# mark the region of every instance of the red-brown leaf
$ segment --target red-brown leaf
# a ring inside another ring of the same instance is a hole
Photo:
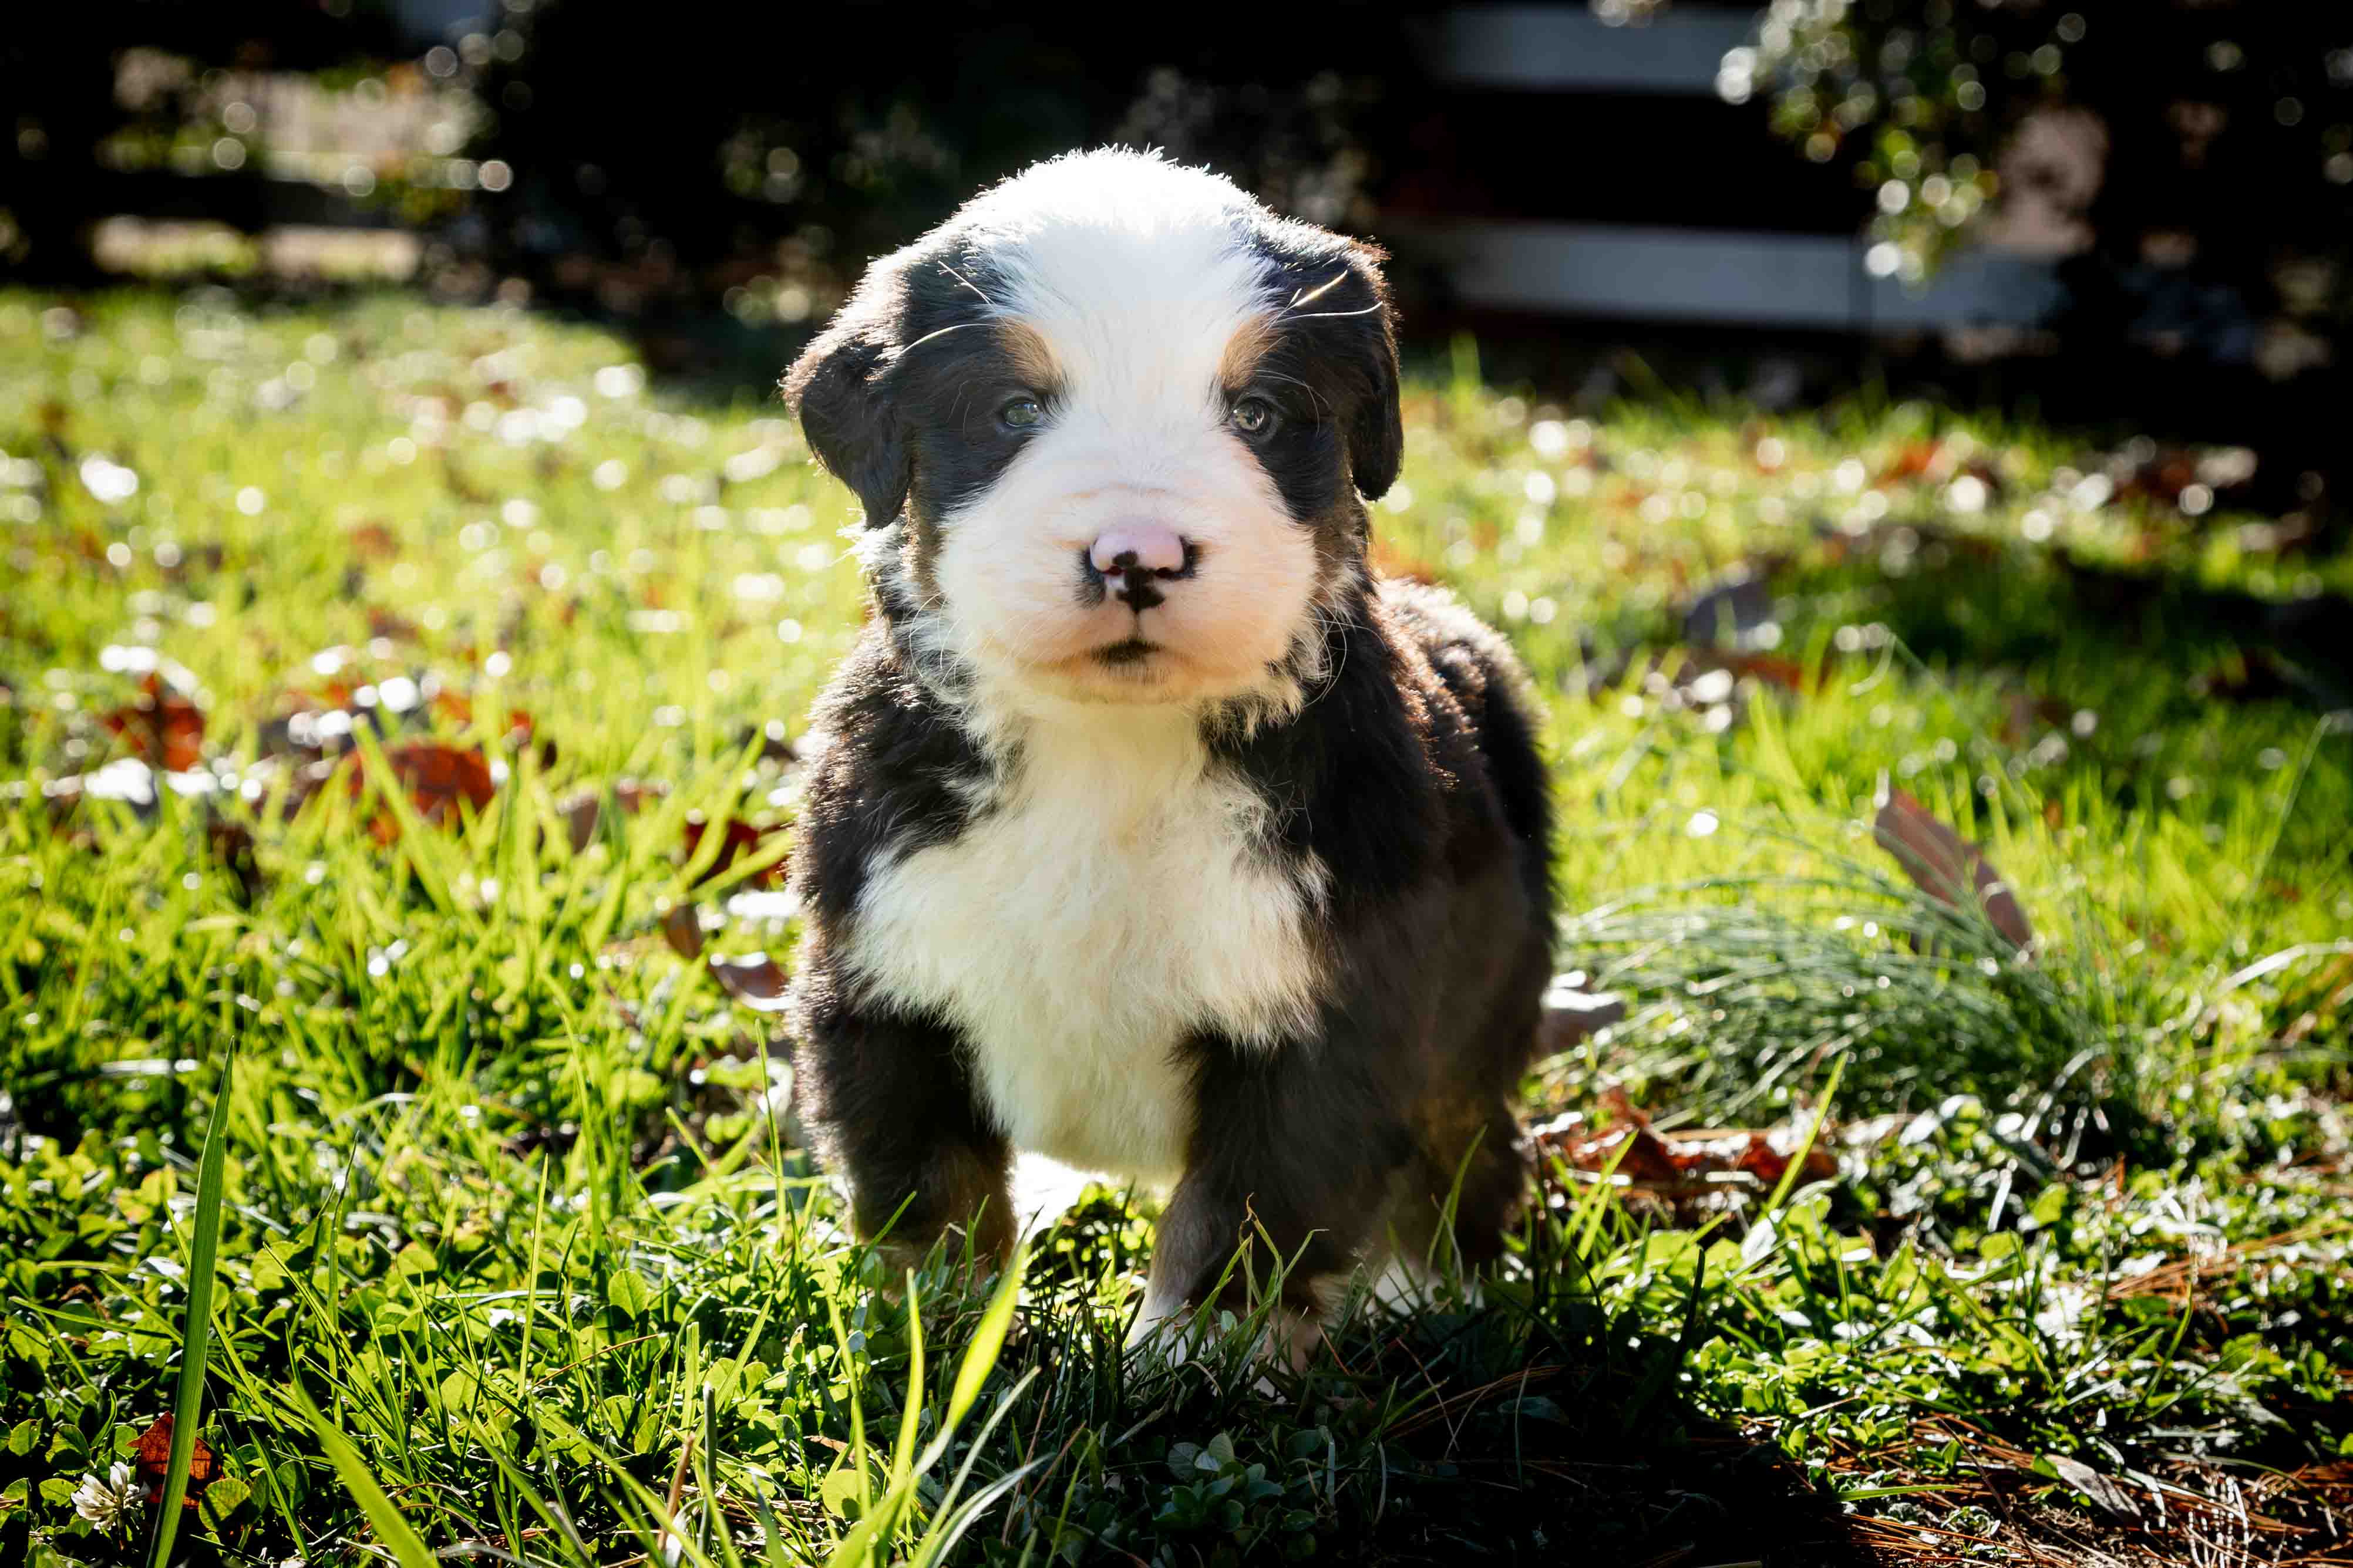
[[[400,540],[391,528],[380,521],[368,521],[348,531],[346,538],[354,553],[362,558],[386,561],[397,559],[401,552]]]
[[[2033,942],[2032,929],[2010,888],[1978,847],[1962,838],[1903,790],[1890,790],[1876,816],[1875,834],[1880,845],[1893,854],[1917,887],[1957,910],[1974,900],[1997,930],[2022,952]]]
[[[1762,1133],[1751,1133],[1748,1142],[1730,1168],[1747,1173],[1769,1188],[1779,1184],[1790,1165],[1788,1156],[1774,1149],[1769,1140]],[[1839,1174],[1836,1160],[1818,1143],[1808,1148],[1799,1180],[1807,1182],[1833,1179]]]
[[[784,831],[781,827],[758,828],[732,816],[722,825],[723,843],[715,859],[698,879],[698,883],[711,881],[730,868],[739,858],[754,853],[772,837]],[[684,851],[690,861],[695,857],[711,825],[701,812],[690,812],[683,825]],[[762,869],[747,879],[751,885],[767,888],[782,887],[787,875],[788,858]]]
[[[434,712],[460,727],[473,723],[475,717],[472,703],[461,693],[445,689],[434,694],[433,701]],[[534,732],[534,722],[529,712],[520,709],[510,709],[503,740],[510,745],[519,746],[529,741]]]
[[[702,945],[700,920],[696,906],[690,901],[674,904],[662,917],[661,927],[666,942],[681,958],[691,961],[701,956]]]
[[[789,978],[783,967],[764,952],[754,952],[733,958],[712,955],[708,967],[715,981],[733,998],[757,1012],[782,1012],[787,1005]]]
[[[168,772],[187,772],[201,764],[205,721],[194,701],[167,687],[157,674],[149,673],[141,683],[140,694],[132,703],[110,714],[103,720],[109,730],[123,739],[135,757]]]
[[[488,761],[480,751],[459,748],[443,742],[421,738],[397,742],[384,748],[384,757],[396,784],[403,789],[418,815],[429,825],[455,828],[462,823],[461,805],[478,814],[487,808],[496,793]],[[365,759],[356,752],[348,761],[350,794],[356,800],[364,795],[367,784]],[[386,814],[372,826],[376,837],[386,843],[398,837],[396,823]]]
[[[132,1453],[137,1472],[153,1494],[159,1495],[168,1476],[175,1419],[168,1414],[159,1416],[138,1439]],[[195,1437],[183,1507],[193,1510],[205,1489],[221,1473],[218,1458],[200,1435]]]
[[[1943,454],[1941,443],[1935,441],[1915,441],[1906,444],[1896,455],[1883,473],[1882,483],[1924,477],[1936,468]]]
[[[1774,654],[1757,652],[1731,652],[1721,656],[1723,667],[1737,677],[1753,677],[1761,682],[1792,693],[1803,693],[1810,689],[1811,682],[1808,670],[1797,660]]]
[[[1678,1182],[1684,1173],[1666,1142],[1646,1126],[1628,1124],[1617,1127],[1573,1145],[1567,1152],[1572,1164],[1589,1171],[1609,1170],[1613,1174],[1638,1185]],[[1618,1151],[1621,1145],[1627,1145],[1622,1155]]]
[[[597,834],[607,790],[591,787],[568,797],[558,808],[565,821],[571,847],[576,852],[586,848]],[[624,816],[635,816],[647,802],[667,795],[667,788],[659,783],[624,778],[615,782],[608,792]]]

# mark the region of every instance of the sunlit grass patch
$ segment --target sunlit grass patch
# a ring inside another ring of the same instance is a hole
[[[1545,1135],[1543,1198],[1498,1276],[1403,1316],[1366,1301],[1308,1375],[1263,1393],[1238,1347],[1174,1369],[1120,1354],[1149,1246],[1148,1202],[1098,1189],[1040,1234],[994,1372],[964,1410],[944,1374],[981,1331],[995,1284],[942,1257],[907,1290],[848,1240],[835,1197],[798,1145],[768,990],[789,964],[795,916],[765,872],[791,847],[801,715],[860,623],[849,504],[775,406],[650,386],[628,346],[594,329],[389,297],[298,310],[203,291],[0,301],[0,1546],[58,1562],[144,1558],[144,1503],[82,1511],[174,1402],[204,1128],[221,1127],[218,1267],[200,1424],[228,1483],[181,1520],[174,1558],[348,1560],[407,1543],[536,1565],[914,1557],[973,1500],[965,1557],[1174,1562],[1381,1549],[1400,1559],[1584,1549],[1599,1561],[1822,1561],[1841,1544],[2020,1559],[2093,1539],[2160,1552],[2187,1531],[2321,1551],[2346,1444],[2346,1023],[2353,1003],[2353,737],[2333,713],[2339,672],[2295,617],[2353,586],[2353,552],[2274,549],[2219,481],[2191,511],[2139,479],[2141,460],[2048,432],[1902,405],[1775,418],[1670,401],[1582,414],[1449,375],[1413,383],[1406,479],[1376,513],[1385,560],[1451,584],[1522,648],[1549,713],[1567,971],[1625,996],[1626,1016],[1543,1062],[1529,1089]],[[1812,1131],[1838,1176],[1715,1181],[1704,1202],[1655,1201],[1602,1124],[1634,1113],[1662,1138],[1764,1131],[1785,1157]],[[1872,829],[1896,791],[1980,848],[2032,925],[2031,950],[1912,880]]]

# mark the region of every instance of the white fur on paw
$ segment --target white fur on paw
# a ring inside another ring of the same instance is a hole
[[[1370,1279],[1368,1289],[1371,1298],[1384,1309],[1400,1315],[1419,1314],[1458,1304],[1475,1311],[1485,1305],[1482,1281],[1464,1277],[1451,1281],[1442,1275],[1393,1252],[1386,1260],[1379,1273]]]
[[[1164,1367],[1180,1366],[1191,1360],[1199,1336],[1214,1331],[1181,1304],[1156,1303],[1149,1295],[1127,1335],[1125,1349],[1127,1355]]]

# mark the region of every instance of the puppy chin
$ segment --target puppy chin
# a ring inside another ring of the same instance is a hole
[[[1010,625],[966,626],[962,640],[996,678],[991,683],[1018,699],[1024,693],[1058,704],[1198,707],[1247,695],[1268,681],[1270,663],[1281,658],[1287,644],[1282,626],[1270,617],[1204,615],[1155,607],[1139,616],[1107,604],[1074,613],[1050,614]]]
[[[1036,684],[1058,696],[1082,703],[1131,705],[1188,704],[1216,700],[1238,693],[1241,681],[1233,672],[1205,669],[1177,648],[1136,638],[1105,644],[1025,671]]]

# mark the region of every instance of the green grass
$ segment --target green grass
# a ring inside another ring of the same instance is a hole
[[[1444,578],[1514,635],[1548,699],[1567,908],[1560,967],[1628,996],[1627,1020],[1544,1061],[1529,1087],[1547,1154],[1543,1202],[1477,1307],[1454,1292],[1410,1319],[1364,1308],[1309,1373],[1265,1393],[1237,1343],[1176,1370],[1120,1356],[1149,1242],[1147,1200],[1096,1189],[1036,1238],[1015,1300],[944,1258],[912,1282],[884,1280],[797,1141],[775,1025],[664,938],[699,903],[710,952],[789,957],[794,924],[742,859],[704,883],[691,818],[790,825],[795,771],[782,746],[859,623],[848,503],[773,405],[645,388],[627,346],[596,331],[393,297],[296,310],[201,292],[0,301],[0,762],[17,783],[0,811],[0,1561],[131,1563],[154,1545],[146,1511],[95,1524],[70,1500],[167,1411],[204,1331],[197,1422],[221,1472],[179,1522],[172,1560],[244,1564],[482,1554],[524,1564],[766,1568],[825,1560],[1153,1562],[1499,1556],[1665,1564],[1891,1558],[2283,1560],[2339,1548],[2348,1520],[2348,1016],[2353,1016],[2353,749],[2326,657],[2260,642],[2277,605],[2353,589],[2353,552],[2278,556],[2249,519],[2098,496],[2086,442],[1906,405],[1773,417],[1662,397],[1582,419],[1481,386],[1468,350],[1412,387],[1406,480],[1377,514],[1387,558]],[[1620,1188],[1577,1156],[1583,1128],[1630,1101],[1663,1133],[1757,1127],[1835,1152],[1835,1180]],[[367,691],[369,773],[416,736],[490,752],[497,788],[479,813],[323,787],[289,814],[298,740]],[[1910,887],[1867,825],[1892,785],[1983,844],[2035,925],[2034,960]],[[201,772],[144,804],[61,787],[129,754],[111,726],[157,667],[202,713]],[[1741,562],[1765,563],[1778,646],[1738,673],[1684,664],[1684,605]]]

